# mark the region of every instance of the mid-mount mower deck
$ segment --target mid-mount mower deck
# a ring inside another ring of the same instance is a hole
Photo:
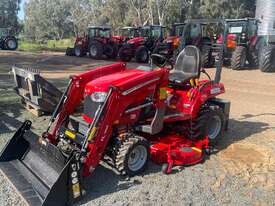
[[[98,68],[72,77],[51,119],[47,130],[39,137],[32,138],[28,131],[31,126],[31,121],[26,121],[11,139],[1,153],[0,158],[0,168],[30,205],[69,205],[80,199],[84,193],[83,188],[84,177],[91,175],[104,156],[108,156],[112,161],[114,167],[122,174],[132,176],[141,173],[145,168],[150,157],[154,161],[163,165],[163,173],[170,173],[174,165],[191,165],[202,161],[209,150],[209,145],[213,145],[220,140],[222,133],[227,127],[230,103],[215,97],[224,92],[224,85],[220,83],[221,65],[217,66],[215,80],[199,80],[201,72],[206,73],[200,67],[200,52],[195,46],[187,46],[178,57],[174,69],[172,64],[164,57],[160,55],[152,55],[152,62],[157,66],[142,66],[135,69],[128,70],[123,62]]]

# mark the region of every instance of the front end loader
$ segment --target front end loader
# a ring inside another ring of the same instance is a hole
[[[167,59],[160,55],[152,55],[152,61],[155,66],[141,66],[135,69],[128,70],[123,62],[111,65],[99,67],[95,69],[72,77],[53,114],[46,131],[39,137],[31,137],[29,130],[32,122],[27,121],[22,125],[2,151],[0,157],[0,168],[28,203],[34,205],[71,205],[82,197],[85,193],[83,187],[84,177],[91,175],[104,157],[108,157],[113,167],[123,175],[131,176],[139,174],[144,171],[150,158],[157,163],[163,164],[163,172],[167,174],[171,172],[173,165],[192,165],[202,161],[209,152],[210,145],[218,142],[227,125],[229,113],[229,102],[215,98],[224,92],[224,85],[220,83],[221,63],[217,69],[214,80],[208,79],[199,80],[201,72],[205,72],[200,65],[200,53],[197,47],[187,46],[178,56],[175,66]]]

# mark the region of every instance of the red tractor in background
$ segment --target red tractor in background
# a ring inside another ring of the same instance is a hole
[[[163,41],[158,43],[154,49],[153,53],[156,54],[160,54],[165,56],[168,58],[172,58],[177,56],[178,52],[177,50],[180,44],[180,38],[182,35],[184,31],[185,25],[185,23],[176,23],[172,25],[172,29],[170,35],[171,36],[166,37]]]
[[[124,27],[119,30],[119,35],[115,36],[113,36],[113,38],[117,38],[118,39],[122,42],[126,42],[131,39],[139,36],[139,28],[137,27],[132,27],[126,26],[128,27]]]
[[[177,23],[172,25],[172,32],[170,36],[165,39],[155,47],[154,53],[164,55],[168,58],[171,58],[174,62],[176,58],[180,51],[186,47],[184,46],[192,45],[197,46],[200,50],[202,54],[202,66],[206,68],[214,66],[215,60],[215,46],[217,42],[217,33],[223,36],[224,34],[224,30],[218,31],[213,31],[220,27],[224,27],[224,23],[223,20],[215,19],[190,19],[182,23]],[[222,42],[219,43],[222,44]]]
[[[257,45],[258,41],[257,33],[259,20],[252,18],[246,18],[242,19],[226,19],[227,33],[227,50],[225,54],[225,60],[230,60],[231,68],[234,70],[240,70],[245,68],[247,60],[250,66],[258,66],[259,62],[258,57],[259,45]]]
[[[122,46],[119,50],[118,55],[119,59],[126,62],[131,61],[132,57],[133,59],[134,57],[136,62],[144,63],[148,62],[150,55],[150,54],[154,49],[157,44],[163,40],[163,38],[165,31],[164,32],[165,27],[158,25],[152,25],[148,26],[140,27],[139,32],[139,36],[131,39],[126,42]]]
[[[123,40],[123,39],[115,37],[112,36],[111,31],[111,27],[105,26],[92,26],[88,27],[88,31],[89,32],[82,37],[77,36],[76,39],[75,43],[74,48],[67,48],[66,53],[69,56],[74,55],[78,57],[80,57],[84,56],[88,53],[90,57],[96,59],[102,59],[104,54],[107,58],[111,58],[113,59],[117,57],[118,47],[122,44]]]
[[[81,198],[84,194],[83,185],[84,177],[91,175],[105,156],[121,174],[132,176],[140,173],[145,169],[150,156],[153,161],[163,165],[163,173],[170,173],[174,165],[192,165],[202,161],[209,152],[209,144],[214,145],[221,139],[223,131],[227,128],[230,103],[215,97],[225,92],[224,87],[220,80],[222,66],[218,62],[214,81],[200,66],[200,50],[193,46],[187,46],[179,55],[174,66],[166,57],[156,54],[151,55],[153,66],[141,66],[135,69],[128,70],[123,62],[100,67],[72,77],[54,112],[47,130],[41,137],[33,137],[27,132],[31,127],[31,122],[27,121],[20,127],[1,152],[0,157],[0,168],[8,177],[29,204],[46,206],[55,205],[70,205]],[[210,79],[199,79],[203,72]],[[221,58],[223,53],[221,49]]]

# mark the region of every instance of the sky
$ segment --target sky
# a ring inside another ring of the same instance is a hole
[[[24,9],[23,8],[25,0],[21,0],[20,9],[18,15],[19,19],[24,20]]]

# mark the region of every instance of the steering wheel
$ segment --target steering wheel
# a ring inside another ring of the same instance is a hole
[[[152,54],[151,57],[152,64],[156,65],[156,66],[160,67],[160,68],[168,65],[169,66],[168,69],[171,70],[172,70],[174,66],[171,60],[170,60],[166,57],[162,55],[158,54]]]

